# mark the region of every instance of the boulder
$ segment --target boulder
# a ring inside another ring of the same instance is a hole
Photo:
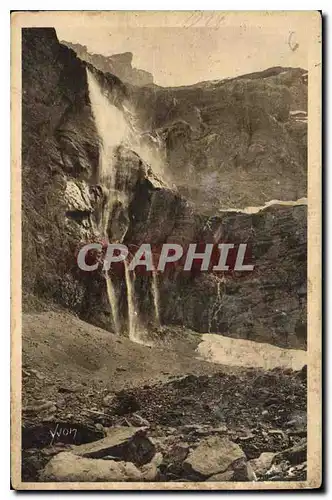
[[[152,481],[159,477],[159,467],[163,459],[162,453],[155,453],[155,445],[145,436],[145,430],[132,427],[109,428],[107,437],[91,443],[72,447],[70,451],[60,453],[51,459],[39,475],[40,481],[62,481],[66,482],[73,481]]]
[[[213,475],[224,472],[235,462],[240,459],[246,459],[245,455],[242,449],[235,443],[226,438],[215,436],[203,440],[196,449],[191,452],[183,464],[185,472],[192,478],[200,479],[207,478]]]
[[[122,460],[126,462],[131,462],[138,466],[146,464],[152,459],[155,454],[155,446],[146,435],[146,430],[141,428],[131,427],[115,427],[108,430],[105,438],[92,443],[76,446],[72,448],[72,452],[76,455],[87,458],[111,458],[115,460]]]
[[[71,452],[60,453],[50,460],[39,476],[40,481],[76,482],[119,481],[139,481],[143,479],[144,475],[134,464],[121,461],[117,462],[112,460],[107,460],[87,458],[77,455]]]
[[[121,460],[119,461],[106,458],[108,457],[94,458],[89,458],[85,456],[81,456],[72,451],[67,451],[58,454],[50,460],[46,466],[39,475],[40,481],[65,481],[63,482],[82,481],[155,481],[159,476],[159,471],[158,467],[162,463],[163,457],[161,453],[156,453],[150,462],[144,465],[140,468],[131,462]]]

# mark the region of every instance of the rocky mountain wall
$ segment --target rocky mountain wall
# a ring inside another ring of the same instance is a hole
[[[201,83],[187,87],[169,88],[132,88],[132,98],[142,120],[142,129],[154,130],[154,136],[160,141],[169,176],[183,194],[207,213],[212,213],[221,208],[243,208],[249,205],[260,205],[272,199],[296,200],[306,195],[307,147],[307,72],[299,68],[285,68],[277,67],[263,72],[232,79]]]
[[[100,271],[85,274],[77,268],[76,257],[79,247],[90,241],[99,241],[98,220],[105,201],[105,186],[99,182],[97,172],[99,164],[102,138],[98,136],[89,96],[86,68],[94,73],[104,94],[110,102],[125,114],[128,103],[135,109],[140,129],[160,144],[160,152],[166,160],[165,168],[173,182],[166,183],[155,174],[153,164],[149,165],[136,153],[123,145],[115,149],[114,158],[118,181],[125,184],[129,201],[128,218],[124,217],[121,202],[113,203],[107,230],[109,239],[120,239],[126,244],[177,242],[187,243],[209,241],[217,232],[224,241],[251,243],[255,272],[242,276],[205,274],[158,276],[160,292],[160,313],[163,324],[179,324],[201,332],[212,332],[271,343],[282,346],[304,348],[306,341],[306,207],[274,205],[255,214],[219,211],[222,206],[261,205],[272,198],[296,199],[305,194],[306,177],[305,154],[305,125],[291,114],[292,108],[304,106],[305,85],[302,70],[289,70],[267,77],[204,84],[187,88],[154,90],[126,85],[116,76],[99,70],[77,57],[76,53],[58,42],[54,29],[23,29],[22,52],[23,61],[22,70],[23,112],[22,135],[23,302],[25,310],[30,311],[50,301],[75,311],[82,318],[105,329],[112,330],[111,312],[104,277]],[[152,299],[150,281],[146,276],[135,281],[135,291],[143,321],[148,329]],[[116,277],[116,286],[120,299],[120,308],[125,325],[126,289],[123,279]]]

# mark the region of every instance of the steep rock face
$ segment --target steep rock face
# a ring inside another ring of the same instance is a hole
[[[159,275],[161,314],[164,324],[183,324],[199,332],[218,332],[228,336],[273,343],[282,347],[306,348],[306,247],[307,208],[305,204],[293,206],[272,205],[256,213],[224,212],[217,216],[208,217],[201,214],[179,194],[169,189],[154,188],[147,179],[138,188],[132,204],[135,220],[127,234],[129,243],[139,244],[149,242],[157,246],[163,243],[179,243],[185,248],[191,243],[230,242],[234,244],[247,243],[251,256],[250,261],[254,266],[254,271],[217,273],[205,272],[180,272]]]
[[[297,83],[303,72],[295,69],[291,86],[278,85],[275,95],[270,93],[271,82],[264,94],[253,87],[250,105],[244,106],[243,99],[250,99],[247,87],[257,82],[256,78],[205,84],[172,90],[158,90],[152,100],[149,88],[126,87],[114,74],[100,72],[77,57],[74,52],[59,43],[53,29],[24,29],[23,34],[23,137],[22,154],[23,208],[23,302],[26,310],[32,310],[34,296],[52,300],[71,309],[95,325],[112,330],[111,311],[102,270],[85,274],[78,269],[76,259],[77,251],[84,243],[101,240],[98,223],[105,201],[105,186],[99,183],[98,172],[101,139],[98,135],[89,97],[86,66],[93,72],[108,100],[125,113],[125,103],[136,104],[142,128],[164,149],[173,180],[177,180],[178,188],[162,182],[137,154],[123,146],[115,149],[116,186],[126,185],[128,211],[116,199],[108,221],[107,234],[111,240],[122,240],[129,245],[147,242],[158,245],[164,242],[192,243],[213,240],[216,234],[225,241],[251,243],[255,271],[245,276],[203,274],[159,276],[161,320],[166,324],[181,324],[202,332],[218,332],[230,336],[270,342],[282,346],[305,347],[306,211],[305,207],[271,207],[256,214],[218,212],[215,201],[210,202],[207,180],[226,192],[219,205],[231,206],[240,199],[233,192],[243,193],[242,177],[245,170],[251,170],[256,181],[246,187],[243,204],[259,204],[271,198],[295,198],[305,184],[305,170],[302,158],[305,154],[305,121],[290,113],[290,107],[280,96],[285,91],[301,109],[305,91]],[[150,318],[152,302],[150,278],[142,276],[134,282],[140,313],[147,326]],[[205,199],[195,193],[192,181],[186,187],[190,202],[183,196],[184,182],[179,172],[189,170],[196,185],[205,190]],[[199,162],[189,167],[185,159],[190,149],[191,159],[200,156],[208,162],[206,177],[198,175]],[[126,288],[122,279],[117,277],[116,286],[120,299],[120,311],[126,320]],[[235,148],[242,151],[243,163],[235,169],[229,158]],[[249,134],[243,121],[248,112],[249,122],[258,125],[246,147]],[[251,146],[263,143],[260,161],[255,153],[249,168]],[[255,182],[261,185],[267,198],[258,196]],[[275,183],[276,170],[284,177],[281,185]],[[224,161],[224,168],[213,174],[219,161]],[[281,71],[267,78],[284,78]],[[278,162],[283,149],[286,155],[283,163]],[[260,179],[263,169],[265,177]]]
[[[170,176],[183,194],[200,206],[201,210],[211,213],[220,208],[230,207],[243,208],[249,205],[260,205],[272,199],[293,200],[306,196],[306,119],[299,120],[295,113],[300,110],[306,117],[307,103],[307,87],[306,70],[278,67],[237,78],[196,84],[188,87],[143,89],[132,89],[132,97],[140,112],[144,128],[153,131],[154,135],[162,141],[162,149]]]
[[[89,141],[91,148],[81,148],[82,141],[76,139],[81,136],[96,137],[93,121],[89,116],[88,99],[84,66],[74,53],[58,44],[54,29],[22,29],[22,91],[23,95],[22,110],[22,178],[23,186],[22,213],[23,225],[22,229],[23,245],[23,285],[26,292],[38,293],[44,285],[47,290],[49,284],[48,279],[57,279],[67,272],[66,265],[72,250],[70,246],[70,235],[73,231],[73,222],[66,218],[66,206],[64,200],[66,189],[67,171],[70,178],[75,179],[85,170],[93,170],[98,160],[98,148]],[[69,130],[65,127],[66,115],[76,125]]]
[[[35,303],[34,296],[52,300],[78,312],[86,309],[87,302],[98,318],[98,326],[109,325],[109,306],[105,289],[105,281],[100,276],[88,277],[80,275],[76,260],[77,249],[84,243],[100,238],[95,228],[103,198],[103,188],[96,183],[100,140],[97,134],[89,99],[85,63],[78,59],[75,53],[59,44],[54,29],[22,29],[22,97],[22,194],[23,306],[28,311]],[[114,102],[119,103],[123,96],[125,87],[115,76],[110,75],[102,78]]]
[[[236,243],[247,242],[251,252],[251,261],[254,265],[254,271],[226,273],[222,276],[207,274],[203,272],[197,276],[180,278],[180,283],[168,282],[162,292],[161,303],[166,304],[165,314],[169,321],[182,322],[201,332],[207,331],[218,332],[234,337],[273,343],[282,347],[305,348],[306,338],[306,211],[306,206],[292,207],[273,206],[257,214],[227,213],[210,221],[214,231],[204,235],[203,241],[214,241],[211,237],[217,230],[221,236],[221,240]]]
[[[65,41],[60,42],[73,50],[74,50],[80,59],[89,63],[104,73],[111,73],[117,76],[124,82],[138,86],[153,85],[153,75],[144,70],[139,69],[132,67],[133,54],[130,52],[119,54],[113,54],[110,56],[105,56],[98,54],[93,54],[88,51],[86,46],[76,43],[72,43]]]

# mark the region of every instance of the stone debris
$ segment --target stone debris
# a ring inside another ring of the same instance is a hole
[[[284,374],[279,370],[262,373],[251,369],[242,378],[224,374],[205,376],[188,375],[182,378],[112,394],[102,387],[85,389],[66,394],[54,389],[55,398],[29,397],[33,404],[25,405],[35,410],[24,413],[23,444],[23,480],[86,481],[206,481],[210,482],[299,481],[306,480],[307,466],[305,393],[302,380],[295,371]],[[58,418],[48,421],[44,413],[56,405]],[[221,405],[223,410],[222,423],[214,410]],[[75,402],[76,406],[62,405],[62,398]],[[270,408],[267,417],[261,416],[267,402]],[[276,387],[281,406],[274,402]],[[34,376],[34,384],[42,382]]]

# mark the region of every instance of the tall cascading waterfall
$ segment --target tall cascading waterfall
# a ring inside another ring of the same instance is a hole
[[[157,326],[160,326],[160,309],[159,305],[160,299],[159,295],[158,276],[156,272],[152,272],[152,291],[154,306],[154,310],[155,318]]]
[[[107,271],[105,271],[106,286],[108,299],[110,304],[112,313],[114,328],[117,335],[120,331],[120,326],[118,310],[118,303],[117,298],[116,291],[110,276],[109,275]]]
[[[125,260],[124,264],[126,285],[127,289],[128,318],[128,322],[129,336],[131,341],[138,343],[149,345],[149,343],[144,339],[143,341],[143,328],[141,324],[137,306],[136,302],[135,287],[135,271],[130,272],[127,263]]]
[[[98,227],[99,232],[108,240],[107,232],[109,221],[115,202],[120,202],[123,208],[128,212],[128,194],[123,190],[116,189],[116,162],[115,151],[118,146],[123,145],[140,154],[140,144],[138,138],[139,133],[133,123],[133,115],[131,111],[128,122],[123,112],[110,102],[93,73],[87,67],[87,79],[92,112],[98,133],[101,140],[97,180],[104,188],[106,197]],[[134,284],[135,278],[134,272],[130,272],[125,262],[125,278],[127,294],[128,318],[128,325],[129,337],[132,341],[141,343],[142,326],[140,320],[136,303],[135,288]],[[119,305],[115,287],[110,276],[106,270],[105,275],[108,298],[112,313],[115,332],[120,333],[120,324]],[[155,321],[159,325],[159,295],[156,275],[153,273],[151,284]]]
[[[124,119],[120,111],[110,103],[106,96],[102,93],[99,84],[93,74],[87,68],[87,79],[92,112],[98,133],[101,140],[97,180],[101,184],[106,187],[107,191],[106,201],[101,216],[98,228],[102,235],[107,237],[107,232],[108,222],[114,200],[115,175],[114,162],[114,151],[116,146],[121,143],[127,132],[127,127]],[[111,308],[115,333],[119,333],[120,328],[119,319],[119,309],[116,291],[111,278],[106,270],[105,273],[106,285],[108,298]],[[108,133],[111,128],[112,134]]]

